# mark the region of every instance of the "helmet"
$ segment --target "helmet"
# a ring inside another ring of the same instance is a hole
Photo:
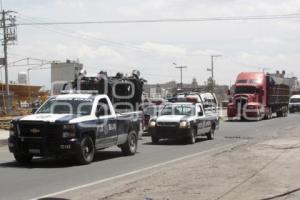
[[[140,76],[140,71],[138,70],[133,70],[132,73],[133,77],[134,75],[138,77]]]

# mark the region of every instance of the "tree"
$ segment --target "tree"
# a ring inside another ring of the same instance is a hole
[[[212,77],[209,77],[207,80],[206,89],[207,91],[212,92],[213,92],[213,87],[217,86],[216,85],[216,84],[215,80],[212,80]]]
[[[198,84],[196,78],[194,77],[192,81],[192,88],[194,89],[198,87]]]

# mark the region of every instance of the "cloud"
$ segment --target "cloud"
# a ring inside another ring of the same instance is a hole
[[[77,0],[56,0],[55,2],[56,6],[61,7],[65,8],[64,9],[68,8],[75,9],[81,9],[85,7],[85,2],[87,1]]]
[[[146,51],[151,51],[155,54],[157,54],[161,56],[169,57],[172,56],[172,57],[177,56],[185,56],[186,54],[186,50],[185,48],[173,45],[157,43],[147,42],[139,46],[141,48]]]
[[[256,43],[258,45],[262,45],[262,46],[266,45],[277,46],[281,46],[285,44],[286,44],[285,41],[280,39],[276,37],[272,37],[273,36],[269,37],[265,37],[257,38],[254,39],[254,43]]]
[[[179,23],[118,24],[73,25],[55,26],[18,26],[18,46],[10,46],[9,53],[15,53],[20,55],[9,59],[20,59],[26,57],[39,57],[49,60],[79,59],[86,67],[99,66],[106,66],[110,69],[122,71],[128,71],[137,66],[142,73],[147,74],[149,82],[163,82],[170,79],[178,79],[179,72],[172,65],[172,61],[189,67],[184,73],[184,81],[191,81],[191,77],[196,76],[199,82],[203,82],[210,74],[205,69],[210,66],[210,54],[219,54],[224,55],[216,60],[216,77],[218,83],[227,83],[235,78],[236,74],[243,70],[257,70],[262,66],[269,66],[274,69],[282,67],[288,71],[292,71],[300,75],[299,44],[300,27],[298,25],[298,20],[261,20],[259,21],[223,21]],[[125,1],[117,0],[63,0],[47,1],[25,0],[12,0],[5,2],[5,6],[9,9],[28,16],[33,16],[36,20],[18,17],[17,22],[44,21],[89,21],[104,20],[178,18],[187,18],[243,16],[300,13],[300,0],[266,0],[262,1],[256,0],[183,0],[129,0]],[[38,76],[33,73],[32,79],[40,80]],[[152,75],[159,71],[160,76]],[[13,79],[15,71],[11,71]]]

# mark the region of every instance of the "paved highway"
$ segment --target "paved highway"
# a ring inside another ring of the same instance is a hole
[[[300,115],[295,114],[285,118],[273,118],[275,119],[256,122],[222,122],[220,130],[216,132],[216,138],[212,142],[201,138],[195,145],[186,145],[173,141],[164,141],[158,145],[152,145],[148,136],[139,141],[139,146],[138,155],[127,157],[123,156],[118,148],[113,148],[98,152],[93,163],[89,165],[81,166],[75,166],[70,162],[64,162],[51,159],[35,159],[31,165],[25,166],[18,165],[13,159],[13,156],[4,149],[0,149],[0,199],[17,199],[15,200],[29,199],[41,196],[103,179],[123,174],[148,167],[199,152],[219,147],[243,140],[262,140],[274,137],[278,134],[280,129],[287,129],[300,122]]]

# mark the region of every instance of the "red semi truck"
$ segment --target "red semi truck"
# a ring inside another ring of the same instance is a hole
[[[243,72],[238,75],[236,82],[234,86],[234,90],[233,95],[229,93],[232,97],[227,109],[227,114],[229,119],[236,119],[256,120],[267,119],[272,118],[272,114],[276,113],[278,117],[283,117],[287,116],[288,110],[288,106],[290,94],[290,89],[286,82],[285,77],[284,79],[285,72],[280,73],[277,70],[276,74],[272,74],[261,72]]]

